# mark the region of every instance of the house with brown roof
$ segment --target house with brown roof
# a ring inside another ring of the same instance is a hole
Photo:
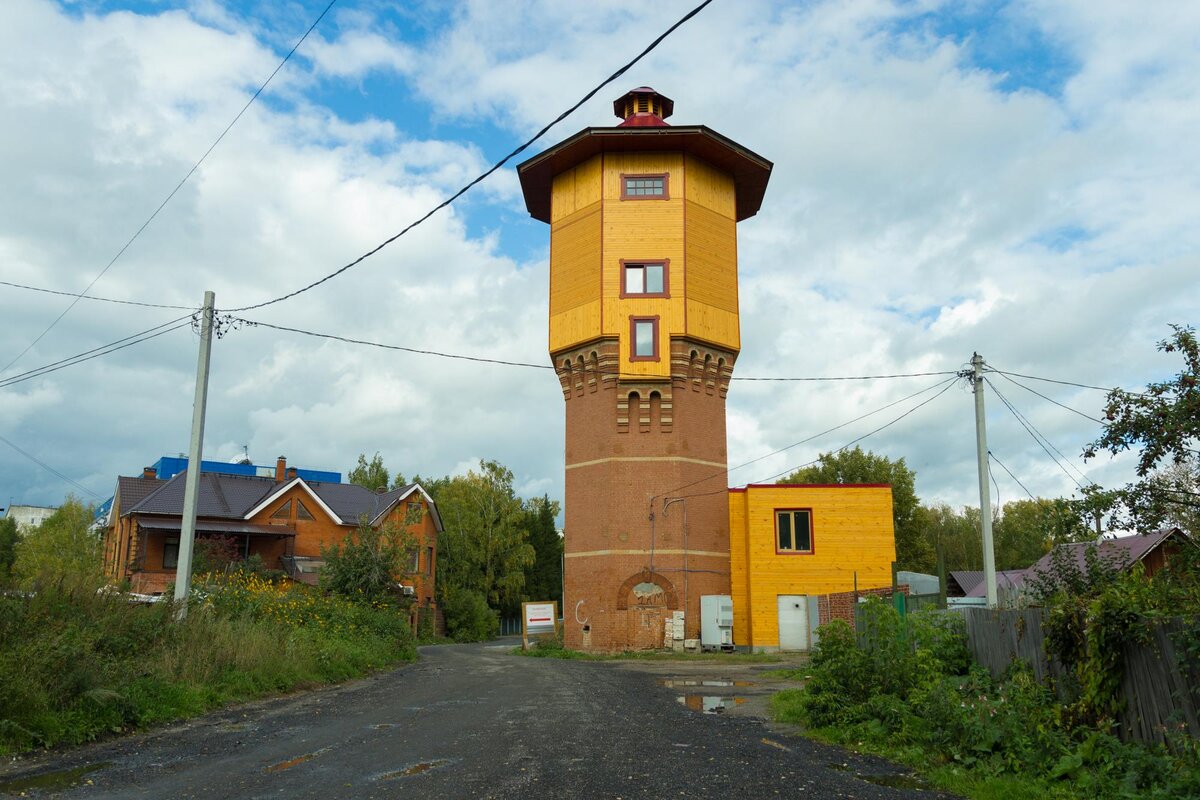
[[[1086,575],[1089,568],[1088,549],[1094,547],[1099,561],[1118,571],[1126,571],[1142,563],[1145,576],[1150,577],[1166,566],[1172,556],[1183,546],[1194,546],[1190,538],[1182,529],[1176,527],[1145,534],[1103,539],[1096,542],[1063,543],[1058,545],[1034,564],[1024,569],[1000,571],[996,573],[998,591],[1014,600],[1025,593],[1033,581],[1043,583],[1054,575],[1054,566],[1057,562],[1073,566],[1080,575]],[[952,597],[981,598],[987,596],[983,571],[959,570],[948,573],[947,596]]]
[[[202,472],[200,476],[196,532],[197,540],[220,538],[237,548],[243,559],[258,555],[267,568],[283,570],[295,580],[315,584],[321,563],[321,549],[341,542],[363,522],[375,528],[390,522],[409,532],[417,546],[402,582],[405,594],[412,596],[418,606],[434,608],[438,534],[444,529],[434,501],[418,483],[378,493],[357,485],[305,479],[281,457],[273,477]],[[178,559],[186,470],[161,481],[149,467],[140,477],[119,477],[104,540],[105,573],[114,581],[128,581],[132,592],[151,595],[162,594],[174,583]]]

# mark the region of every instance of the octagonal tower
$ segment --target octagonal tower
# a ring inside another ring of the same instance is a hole
[[[530,215],[551,225],[549,347],[566,403],[566,436],[564,616],[567,647],[600,651],[663,647],[665,626],[674,611],[685,611],[685,638],[699,637],[699,596],[730,593],[725,398],[740,345],[735,224],[759,211],[772,163],[704,126],[668,126],[673,101],[644,86],[615,101],[614,110],[623,121],[615,128],[588,128],[517,167]]]

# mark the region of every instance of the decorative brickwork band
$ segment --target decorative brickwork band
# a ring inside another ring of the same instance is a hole
[[[709,394],[718,393],[722,397],[726,397],[737,353],[682,338],[671,340],[671,370],[672,384],[681,389],[689,388],[697,392],[703,391]]]

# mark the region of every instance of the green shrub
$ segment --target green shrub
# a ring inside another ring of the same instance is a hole
[[[442,602],[442,609],[446,622],[448,635],[457,642],[484,641],[495,637],[499,630],[499,617],[497,612],[489,607],[483,595],[469,590],[450,588],[445,590]]]

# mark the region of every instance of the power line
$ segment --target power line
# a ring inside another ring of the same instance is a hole
[[[192,324],[190,316],[184,316],[115,341],[46,365],[0,380],[0,388],[4,388],[91,360],[161,336]]]
[[[1011,372],[993,368],[988,371],[996,372],[1005,376],[1014,376],[1018,377],[1080,388],[1091,389],[1110,393],[1116,391],[1121,391],[1127,394],[1140,394],[1136,392],[1127,392],[1117,387],[1103,387],[1062,380],[1057,379]]]
[[[1000,496],[1000,492],[998,487],[998,483],[994,477],[990,460],[989,460],[987,464],[989,479],[990,478],[994,489],[996,493],[996,500],[995,502],[996,508],[1003,508],[1003,504]],[[988,453],[989,459],[991,458],[991,453],[989,449]]]
[[[252,327],[260,327],[350,344],[450,359],[543,370],[556,370],[553,365],[453,353],[379,342],[257,321],[226,314],[224,320]],[[957,375],[955,371],[907,373],[851,376],[752,377],[731,376],[730,381],[814,382],[852,381],[919,377],[933,375]],[[594,370],[595,374],[621,377],[624,373],[608,370]]]
[[[851,446],[890,427],[941,396],[957,382],[953,379],[946,382],[942,389],[934,395],[918,404],[887,423],[851,441],[834,451],[834,453],[842,452]],[[819,459],[800,466],[791,468],[762,480],[764,481],[772,480],[802,468],[816,464]]]
[[[744,377],[732,378],[735,380],[754,381],[848,381],[921,377],[951,375],[958,375],[958,370],[941,371],[852,376],[793,377]]]
[[[987,454],[990,460],[994,461],[1002,467],[1005,471],[1026,493],[1031,499],[1036,501],[1037,499],[1019,479],[989,450]],[[989,474],[990,472],[990,464],[989,466]],[[999,493],[998,489],[997,485],[997,493]]]
[[[151,223],[189,179],[261,94],[338,0],[331,0],[324,9],[232,120],[166,197],[105,266],[60,314],[23,350],[0,370],[1,375],[18,361],[64,318],[87,293],[107,272]]]
[[[986,378],[984,379],[1004,404],[1035,441],[1046,453],[1057,467],[1073,482],[1082,490],[1084,486],[1064,467],[1050,450],[1051,447],[1066,463],[1070,463],[1069,459],[1064,455],[1042,434],[1019,412],[995,386],[993,382]],[[1088,480],[1087,476],[1077,470],[1084,480]]]
[[[876,434],[895,424],[942,395],[954,385],[956,381],[952,379],[940,383],[919,392],[919,394],[941,386],[941,391],[930,397],[881,426],[852,440],[844,445],[830,452],[832,455],[843,451],[867,438]],[[747,485],[767,482],[804,468],[820,463],[820,458],[815,460],[791,467],[773,475],[754,481],[750,481]],[[686,498],[712,495],[727,492],[729,487],[724,487],[720,489],[707,492],[700,492],[679,497]],[[710,479],[715,475],[708,478],[699,480],[688,486]],[[688,488],[684,486],[678,488]]]
[[[543,127],[529,139],[425,214],[370,250],[325,276],[301,288],[275,298],[252,305],[229,309],[233,312],[242,312],[261,308],[285,301],[308,291],[340,275],[377,253],[427,220],[440,210],[447,207],[464,194],[532,145],[556,125],[578,109],[605,87],[620,77],[652,51],[673,32],[704,9],[713,0],[704,0],[655,39],[639,54],[587,93],[582,98]]]
[[[936,383],[874,410],[810,436],[799,441],[737,465],[685,484],[673,488],[655,496],[668,497],[674,493],[713,479],[727,476],[735,471],[773,456],[810,442],[900,404],[953,381],[951,380]]]
[[[102,499],[101,497],[74,480],[68,477],[18,446],[6,438],[0,435],[0,440],[19,453],[62,480],[73,485],[83,492],[98,500]]]
[[[1015,380],[1007,374],[1002,372],[995,371],[1011,383],[1048,401],[1064,409],[1072,412],[1082,417],[1098,424],[1104,424],[1102,420],[1089,415],[1072,407],[1066,405],[1038,391]]]
[[[153,308],[194,311],[195,307],[180,305],[160,304],[93,296],[56,290],[4,281],[0,281],[0,285],[37,292],[94,301]]]

